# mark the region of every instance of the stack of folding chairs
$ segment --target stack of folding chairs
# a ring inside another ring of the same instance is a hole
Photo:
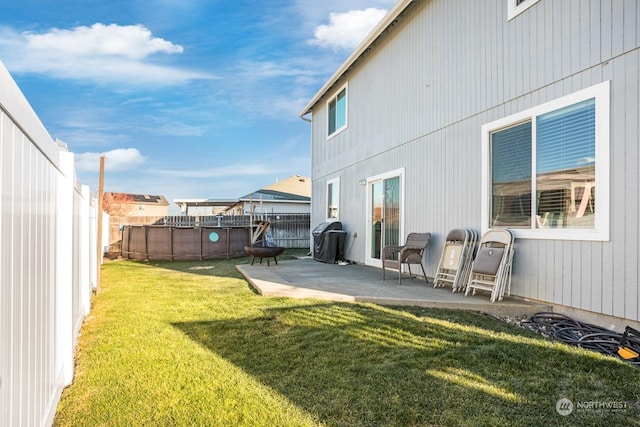
[[[454,229],[449,232],[445,239],[445,243],[439,264],[434,279],[434,287],[438,287],[451,286],[453,292],[461,292],[465,290],[471,270],[478,234],[474,229]]]
[[[491,302],[499,301],[503,299],[505,289],[509,295],[510,290],[512,263],[514,251],[514,237],[512,231],[505,229],[493,229],[486,232],[480,241],[476,257],[472,265],[466,288],[465,296],[471,293],[475,295],[477,290],[491,292]]]

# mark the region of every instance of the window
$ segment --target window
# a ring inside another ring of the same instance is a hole
[[[502,227],[513,229],[517,237],[530,238],[582,240],[609,240],[609,81],[573,94],[483,126],[483,228]]]
[[[327,106],[328,114],[327,122],[328,124],[327,137],[330,137],[346,128],[347,124],[347,87],[345,86],[333,97],[329,101]]]
[[[335,177],[334,179],[327,181],[327,220],[339,220],[339,210],[340,188],[340,179]]]
[[[507,4],[508,4],[507,8],[508,20],[510,20],[514,18],[521,13],[539,1],[540,0],[507,0]]]

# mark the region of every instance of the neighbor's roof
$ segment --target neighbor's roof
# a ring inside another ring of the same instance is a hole
[[[316,103],[325,95],[325,93],[332,89],[336,84],[352,67],[356,63],[373,48],[377,40],[385,35],[389,29],[393,27],[409,8],[412,5],[421,0],[399,0],[387,14],[369,34],[322,87],[300,112],[298,117],[302,117],[311,112]]]
[[[263,190],[272,190],[276,191],[300,196],[311,197],[311,180],[305,176],[295,175],[288,178],[263,188]]]
[[[293,202],[304,203],[310,203],[311,197],[309,196],[304,196],[273,190],[262,189],[244,196],[239,199],[239,200],[244,202],[252,199],[254,201],[273,201],[289,203]]]
[[[270,185],[266,187],[244,196],[239,199],[241,201],[248,201],[252,199],[256,201],[260,200],[264,201],[293,202],[310,202],[311,198],[311,179],[299,175],[295,175],[288,178]]]
[[[248,201],[251,197],[255,200],[290,202],[310,202],[311,194],[311,179],[300,175],[295,175],[280,181],[279,181],[255,192],[246,195],[238,199],[174,199],[174,203],[180,206],[187,206],[230,207],[242,201]]]
[[[108,192],[104,194],[119,195],[125,195],[128,199],[121,202],[123,204],[150,204],[162,206],[169,206],[169,204],[165,197],[161,195],[148,195],[134,194],[124,193]]]
[[[230,206],[238,202],[238,199],[174,199],[174,203],[178,205],[195,206],[217,207],[221,207]]]

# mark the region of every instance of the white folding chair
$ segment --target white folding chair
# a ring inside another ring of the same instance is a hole
[[[477,290],[490,292],[491,296],[491,302],[501,301],[506,289],[510,295],[511,268],[514,250],[514,238],[512,232],[506,229],[493,229],[486,232],[483,236],[479,244],[478,251],[473,263],[467,284],[465,295],[471,293],[475,295]]]
[[[474,230],[464,229],[454,229],[447,234],[440,260],[434,279],[434,287],[443,287],[448,285],[452,287],[453,292],[465,290],[470,264],[473,258],[473,252],[476,238],[476,234]]]

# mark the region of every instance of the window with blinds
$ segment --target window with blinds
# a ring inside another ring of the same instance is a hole
[[[529,228],[531,223],[532,166],[532,142],[531,121],[491,133],[491,140],[492,194],[492,225],[500,225],[523,228]]]
[[[516,228],[530,228],[532,223],[539,227],[593,227],[595,211],[594,189],[595,185],[595,99],[590,99],[564,108],[534,117],[530,121],[493,132],[491,136],[492,202],[492,225]],[[535,157],[535,175],[531,169]],[[532,194],[537,196],[532,201]]]
[[[538,227],[563,227],[594,228],[595,220],[595,99],[590,99],[562,109],[541,115],[537,118],[536,131],[536,191],[538,202],[536,223]]]
[[[525,231],[520,237],[534,237],[579,239],[583,236],[597,240],[608,239],[609,197],[609,83],[604,83],[483,126],[483,155],[487,163],[484,167],[488,192],[483,198],[489,227],[506,227]]]

